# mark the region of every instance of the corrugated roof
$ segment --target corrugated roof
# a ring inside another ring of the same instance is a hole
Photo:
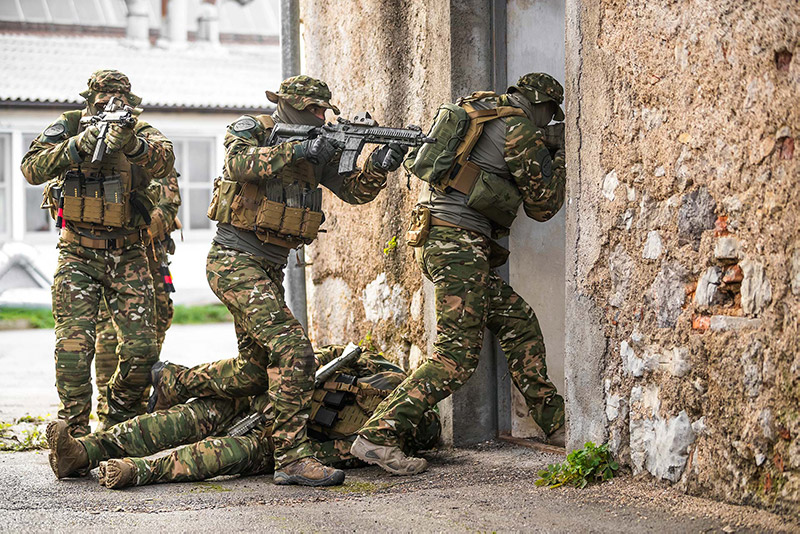
[[[278,46],[262,45],[222,45],[214,47],[206,43],[191,42],[184,50],[165,49],[156,47],[136,48],[124,40],[110,37],[49,36],[18,34],[0,34],[0,101],[81,104],[84,100],[77,94],[86,88],[86,81],[93,71],[100,68],[118,69],[130,77],[133,92],[143,98],[141,107],[183,107],[203,109],[263,109],[269,106],[264,90],[277,88],[280,82],[280,51]]]

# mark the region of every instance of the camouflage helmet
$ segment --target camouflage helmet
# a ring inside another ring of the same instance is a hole
[[[301,111],[310,105],[316,105],[325,108],[330,108],[337,116],[340,112],[338,108],[330,102],[331,96],[331,92],[326,83],[320,80],[304,75],[299,75],[287,79],[282,82],[278,92],[266,91],[266,95],[271,102],[277,103],[279,98],[283,98],[286,102],[296,109]]]
[[[535,104],[550,101],[555,102],[558,106],[554,118],[557,121],[563,121],[565,117],[561,104],[563,101],[563,95],[564,91],[562,85],[551,76],[545,73],[529,73],[520,77],[516,84],[509,87],[507,92],[510,93],[517,91],[528,100]]]
[[[141,98],[131,92],[131,85],[127,76],[119,71],[110,69],[99,69],[92,73],[87,82],[88,88],[79,94],[86,99],[92,101],[102,100],[106,96],[118,96],[123,98],[129,106],[136,107],[141,103]]]

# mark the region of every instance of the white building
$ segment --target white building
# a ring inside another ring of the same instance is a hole
[[[40,208],[43,187],[30,186],[21,175],[20,162],[31,141],[64,111],[81,107],[84,100],[77,94],[85,88],[89,75],[98,68],[115,68],[129,75],[134,93],[143,98],[144,118],[173,140],[183,202],[180,215],[184,230],[171,266],[178,292],[173,296],[178,303],[216,302],[205,281],[205,258],[214,230],[206,215],[214,177],[220,173],[224,152],[223,139],[226,126],[243,113],[258,113],[271,109],[263,91],[277,88],[280,82],[279,17],[277,0],[258,0],[242,5],[237,1],[163,0],[166,13],[163,17],[161,0],[3,0],[0,4],[0,246],[11,242],[16,255],[24,242],[42,273],[55,271],[57,232],[48,214]],[[30,291],[19,299],[4,289],[0,280],[0,302],[29,301]]]

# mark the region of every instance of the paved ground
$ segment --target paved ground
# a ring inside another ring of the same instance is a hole
[[[665,485],[624,477],[580,491],[570,488],[550,490],[533,486],[537,471],[561,457],[507,444],[488,443],[474,448],[439,451],[427,454],[432,469],[422,475],[408,478],[386,477],[376,468],[349,470],[345,486],[332,489],[287,488],[273,485],[268,477],[218,479],[210,482],[151,486],[115,492],[98,486],[95,472],[87,478],[56,481],[47,464],[47,451],[0,454],[0,532],[81,531],[167,531],[174,532],[257,530],[285,532],[306,531],[432,532],[473,531],[568,532],[727,532],[800,531],[800,523],[763,511],[684,496]],[[45,331],[30,330],[18,332],[0,332],[0,420],[10,420],[22,414],[44,415],[55,411],[52,366],[52,333]],[[168,334],[164,358],[189,364],[230,355],[234,345],[232,325],[205,325],[200,327],[176,326]]]

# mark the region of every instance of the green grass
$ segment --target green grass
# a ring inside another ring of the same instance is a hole
[[[232,317],[225,306],[221,304],[216,305],[194,306],[176,305],[174,311],[173,324],[200,324],[232,321]],[[42,308],[24,308],[0,307],[0,323],[4,322],[23,321],[27,322],[28,328],[35,328],[50,329],[55,328],[51,310]]]

